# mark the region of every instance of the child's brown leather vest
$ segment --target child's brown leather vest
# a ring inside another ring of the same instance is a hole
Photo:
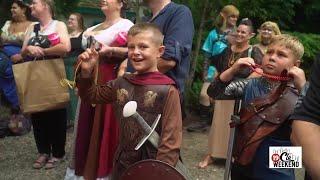
[[[115,112],[119,123],[120,131],[120,141],[115,156],[116,166],[114,170],[114,173],[116,177],[120,174],[127,168],[131,165],[138,161],[145,159],[155,159],[157,151],[157,149],[152,146],[151,143],[147,142],[137,151],[134,149],[135,147],[143,137],[145,134],[143,130],[136,120],[130,117],[125,119],[122,115],[123,108],[126,103],[130,101],[136,101],[138,106],[137,109],[138,113],[144,118],[147,123],[151,126],[155,120],[158,115],[163,113],[163,109],[166,102],[168,93],[170,86],[168,85],[133,85],[124,77],[115,82],[114,86],[117,90],[117,99],[114,104]],[[157,126],[156,130],[159,135],[161,135],[161,125],[162,127],[161,120]]]
[[[235,150],[234,148],[233,154],[235,161],[243,165],[249,164],[252,160],[258,147],[265,137],[269,135],[282,125],[281,124],[285,122],[289,116],[293,111],[298,98],[298,94],[296,90],[291,86],[287,86],[286,84],[282,84],[282,85],[268,94],[267,96],[261,98],[257,98],[252,101],[248,106],[241,110],[240,115],[240,123],[237,127],[238,133],[236,139]]]

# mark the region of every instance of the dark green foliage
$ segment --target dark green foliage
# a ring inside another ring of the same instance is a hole
[[[319,47],[320,39],[320,34],[314,34],[295,32],[285,32],[287,33],[297,37],[302,43],[304,46],[304,55],[302,61],[302,67],[305,71],[307,75],[308,76],[310,72],[313,62],[318,54],[320,53],[320,45]]]
[[[241,17],[247,17],[253,20],[253,21],[257,28],[259,25],[265,21],[271,20],[277,22],[281,27],[285,28],[289,28],[289,24],[290,26],[296,13],[294,7],[301,3],[301,0],[267,0],[269,1],[263,0],[236,0],[231,2],[239,8]]]
[[[271,20],[278,23],[282,31],[287,30],[283,33],[288,33],[298,37],[305,47],[305,53],[303,59],[302,68],[306,71],[307,75],[310,73],[310,68],[315,58],[316,54],[320,52],[320,35],[316,34],[309,34],[312,33],[316,33],[320,32],[320,26],[316,25],[320,23],[320,0],[238,0],[212,0],[209,4],[210,13],[206,14],[205,25],[201,41],[201,45],[213,26],[213,22],[219,11],[224,5],[231,4],[237,6],[240,12],[240,17],[249,17],[253,22],[255,27],[257,28],[265,21]],[[203,56],[200,50],[200,55],[196,60],[191,57],[192,61],[197,61],[195,71],[193,82],[190,89],[186,89],[187,100],[190,106],[194,106],[198,104],[198,100],[202,84],[202,70]],[[191,0],[174,0],[174,2],[185,4],[192,10],[196,33],[195,31],[194,42],[196,42],[199,35],[199,28],[201,17],[204,8],[202,3],[200,3],[205,1]],[[257,42],[255,38],[250,42],[254,44]],[[301,32],[294,32],[299,31]],[[306,33],[299,33],[304,32]]]
[[[11,6],[12,2],[10,1],[4,0],[0,0],[0,27],[1,25],[0,30],[1,28],[5,22],[6,20],[10,19],[11,14],[10,11]]]
[[[56,12],[57,16],[60,17],[68,17],[70,13],[74,12],[80,0],[68,0],[70,1],[62,0],[55,0]]]

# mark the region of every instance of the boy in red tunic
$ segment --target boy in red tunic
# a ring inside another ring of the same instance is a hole
[[[92,76],[95,65],[98,59],[98,53],[92,49],[88,49],[78,57],[82,61],[81,68],[81,76],[78,81],[79,94],[83,100],[92,103],[111,103],[114,108],[116,116],[119,121],[120,129],[120,142],[116,152],[114,162],[113,179],[119,179],[124,171],[131,165],[144,159],[155,159],[163,161],[173,166],[178,162],[182,138],[182,125],[181,110],[178,90],[176,89],[174,81],[161,73],[158,72],[157,66],[157,62],[164,51],[163,40],[163,35],[155,25],[145,23],[133,26],[128,33],[128,55],[131,62],[137,73],[135,74],[127,74],[114,80],[102,85],[95,85]],[[157,150],[149,142],[145,143],[137,152],[134,148],[143,137],[145,133],[135,119],[131,118],[124,118],[122,115],[122,110],[125,104],[130,101],[137,101],[138,106],[137,111],[146,121],[151,126],[159,113],[163,115],[156,130],[160,136],[159,146]]]

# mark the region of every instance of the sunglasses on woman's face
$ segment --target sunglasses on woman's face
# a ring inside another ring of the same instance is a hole
[[[260,29],[260,32],[271,34],[272,34],[273,31],[270,29]]]
[[[227,17],[231,18],[238,18],[238,16],[236,15],[231,15]]]

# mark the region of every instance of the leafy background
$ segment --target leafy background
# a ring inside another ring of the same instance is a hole
[[[196,30],[194,38],[192,59],[191,64],[191,68],[187,82],[187,91],[186,95],[188,104],[194,107],[198,104],[198,96],[202,86],[201,77],[203,57],[200,48],[205,38],[213,27],[213,22],[219,11],[224,5],[231,4],[235,5],[240,11],[240,19],[246,17],[250,18],[253,22],[256,29],[265,21],[270,20],[278,23],[282,32],[294,35],[300,39],[305,48],[302,67],[309,76],[311,66],[316,55],[320,50],[320,35],[318,34],[320,31],[320,0],[232,0],[172,0],[175,2],[183,4],[187,6],[191,9]],[[87,1],[75,0],[70,1],[60,0],[55,0],[56,6],[57,18],[62,19],[68,16],[68,14],[76,9],[79,2],[83,3]],[[0,0],[0,27],[5,20],[9,19],[10,13],[9,13],[11,1],[5,0]],[[137,19],[138,21],[146,10],[147,9],[141,6],[141,0],[131,0],[129,3],[129,7],[128,11],[133,12],[137,15]]]

